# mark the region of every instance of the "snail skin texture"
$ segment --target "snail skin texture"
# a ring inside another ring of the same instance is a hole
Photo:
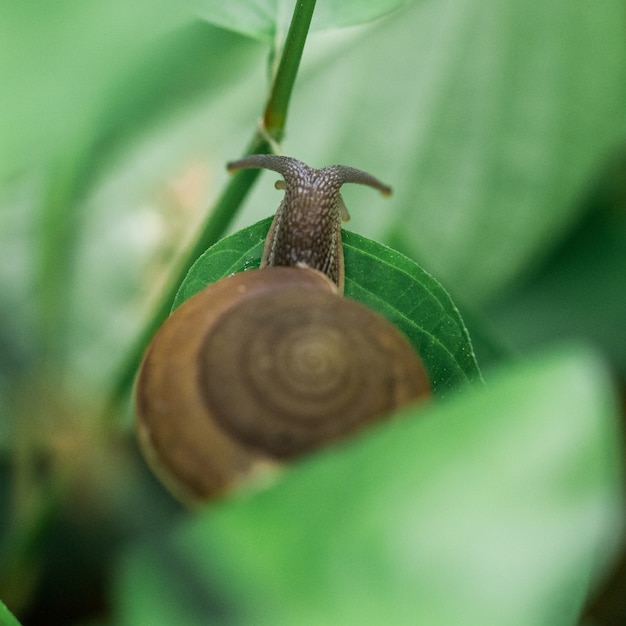
[[[218,495],[311,450],[343,438],[413,400],[431,394],[424,367],[405,337],[383,317],[356,302],[340,297],[343,281],[343,256],[337,254],[336,239],[341,237],[338,225],[324,226],[324,219],[311,219],[302,231],[292,226],[289,205],[304,193],[307,197],[308,212],[328,213],[339,224],[341,219],[340,182],[329,184],[320,201],[310,205],[309,198],[319,196],[319,173],[331,169],[315,170],[299,164],[314,175],[298,179],[296,192],[290,191],[294,158],[266,156],[254,160],[258,167],[262,158],[276,170],[284,159],[290,168],[285,176],[286,194],[267,239],[262,268],[235,274],[210,285],[177,308],[156,334],[145,354],[136,385],[137,432],[142,450],[153,470],[176,496],[189,504]],[[371,183],[373,177],[345,167],[351,177],[339,180]],[[328,274],[307,265],[317,258]],[[311,227],[315,232],[309,236],[304,232]]]

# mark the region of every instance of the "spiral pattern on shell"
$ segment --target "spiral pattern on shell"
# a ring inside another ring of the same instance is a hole
[[[222,428],[248,445],[278,457],[294,456],[321,444],[341,437],[397,406],[411,397],[413,380],[420,380],[417,368],[408,366],[416,361],[413,352],[403,337],[382,318],[356,302],[346,300],[328,292],[295,288],[281,293],[279,303],[275,293],[266,294],[244,303],[218,321],[206,339],[201,354],[201,386],[206,404]],[[398,368],[395,363],[406,363],[408,367]]]

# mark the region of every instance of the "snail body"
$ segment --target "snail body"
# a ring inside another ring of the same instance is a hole
[[[275,469],[291,459],[346,436],[415,399],[429,394],[429,383],[421,362],[404,336],[388,321],[359,303],[343,298],[343,265],[339,226],[343,203],[337,182],[328,174],[312,176],[296,185],[299,194],[316,197],[321,179],[333,181],[312,208],[320,213],[311,230],[307,225],[293,233],[293,159],[265,155],[249,158],[232,166],[257,167],[264,164],[285,173],[286,194],[267,237],[261,268],[229,276],[205,288],[178,307],[157,333],[146,352],[136,383],[137,429],[142,450],[153,469],[174,493],[186,502],[206,499],[231,489],[263,471]],[[377,180],[346,167],[352,180],[360,175]]]
[[[340,193],[341,185],[351,182],[366,185],[377,189],[386,196],[391,194],[391,189],[374,177],[358,169],[340,165],[329,166],[319,169],[314,169],[295,159],[274,155],[253,155],[227,165],[230,171],[245,168],[257,168],[262,167],[283,174],[284,180],[276,183],[276,188],[285,190],[285,196],[278,209],[269,230],[260,266],[287,266],[310,267],[324,273],[337,285],[339,293],[343,293],[344,283],[344,262],[341,241],[341,221],[349,221],[349,214]]]

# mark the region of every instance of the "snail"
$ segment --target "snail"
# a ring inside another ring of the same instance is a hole
[[[260,268],[235,274],[211,284],[179,306],[157,332],[145,354],[136,382],[136,425],[141,449],[149,464],[173,494],[189,504],[218,496],[317,448],[343,438],[413,400],[431,395],[429,383],[423,365],[406,338],[386,319],[361,304],[343,297],[344,273],[340,223],[348,216],[339,190],[344,182],[367,184],[389,195],[390,189],[367,173],[340,165],[315,170],[292,158],[272,155],[254,155],[227,165],[230,171],[242,168],[266,168],[279,172],[284,178],[275,187],[286,192],[267,235]]]

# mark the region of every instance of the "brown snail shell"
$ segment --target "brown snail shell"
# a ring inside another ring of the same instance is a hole
[[[243,482],[256,473],[345,436],[416,398],[429,394],[429,385],[422,364],[403,335],[383,318],[362,305],[337,295],[335,285],[318,271],[301,268],[278,267],[243,272],[214,283],[181,305],[157,334],[145,356],[137,384],[137,425],[142,448],[157,474],[183,500],[206,499]]]

